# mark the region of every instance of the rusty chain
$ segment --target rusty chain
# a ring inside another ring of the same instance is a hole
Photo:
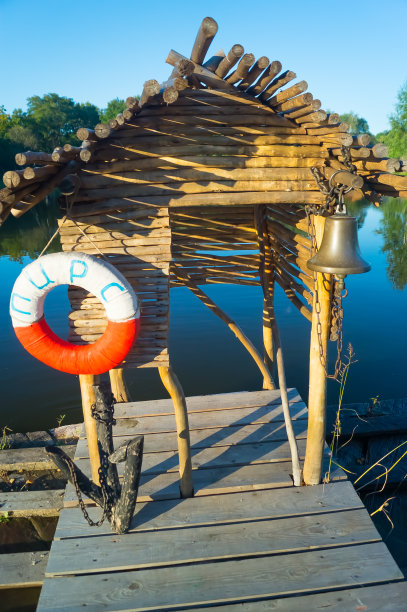
[[[327,378],[339,381],[344,371],[344,365],[342,361],[343,339],[343,309],[342,300],[347,294],[342,295],[338,282],[333,278],[334,287],[331,313],[330,340],[337,342],[337,353],[333,375],[328,373],[326,359],[323,347],[321,317],[321,306],[318,289],[317,272],[313,270],[313,285],[315,300],[314,306],[317,317],[317,331],[320,361]],[[308,233],[311,238],[311,256],[314,256],[317,250],[315,226],[312,219],[312,215],[320,215],[324,213],[333,213],[336,207],[341,211],[344,206],[344,196],[350,189],[343,185],[334,186],[331,181],[340,170],[333,173],[328,182],[328,186],[319,168],[312,166],[311,171],[319,189],[326,196],[324,205],[318,207],[310,205],[305,207],[307,217]],[[356,174],[356,167],[351,160],[350,147],[341,146],[341,150],[344,164],[350,173]]]
[[[87,521],[90,526],[101,526],[108,515],[107,507],[104,502],[103,514],[101,518],[97,521],[93,521],[90,517],[87,511],[77,479],[75,471],[75,466],[73,460],[68,456],[64,456],[63,458],[68,468],[70,473],[73,486],[74,486],[78,501],[78,503],[84,517]],[[102,471],[99,467],[99,479]],[[105,501],[102,488],[102,495]]]

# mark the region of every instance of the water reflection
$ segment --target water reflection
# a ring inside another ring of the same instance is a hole
[[[381,216],[379,220],[379,226],[376,230],[376,234],[383,236],[383,243],[381,249],[386,256],[387,266],[387,276],[392,284],[393,288],[401,291],[407,286],[407,199],[397,199],[388,197],[383,199],[382,203],[379,209]],[[348,204],[348,212],[357,218],[358,229],[362,228],[365,222],[368,210],[372,206],[366,199],[362,201]]]
[[[348,276],[349,296],[345,303],[344,343],[351,342],[356,351],[358,362],[351,371],[344,402],[364,401],[379,394],[381,398],[406,397],[404,359],[407,331],[403,324],[407,294],[399,292],[407,283],[406,248],[405,244],[407,201],[389,200],[379,210],[366,202],[353,203],[348,210],[358,218],[360,247],[364,257],[373,265],[370,274]],[[65,422],[77,422],[82,419],[77,377],[52,370],[31,357],[16,340],[8,314],[8,303],[12,287],[23,266],[40,253],[56,228],[57,203],[50,201],[40,205],[20,219],[9,218],[0,231],[0,272],[2,280],[0,295],[0,383],[2,387],[3,406],[0,410],[0,426],[9,425],[15,432],[55,426],[58,415],[66,414]],[[170,344],[172,363],[187,395],[261,389],[261,380],[257,370],[228,329],[200,304],[188,290],[178,288],[171,291]],[[281,291],[276,290],[276,307],[285,356],[288,384],[297,388],[304,399],[308,396],[309,323],[296,310]],[[207,288],[209,294],[244,330],[261,352],[262,348],[262,295],[260,287],[248,287],[213,285]],[[144,369],[126,371],[126,377],[134,401],[167,396],[156,371]],[[62,287],[51,291],[45,305],[47,320],[56,333],[63,338],[68,319],[69,303]],[[337,386],[333,383],[328,385],[328,404],[337,402]],[[60,251],[60,243],[57,237],[48,251]],[[383,316],[391,306],[391,316]],[[374,347],[380,347],[380,360]],[[330,346],[333,358],[335,346]]]
[[[369,208],[373,205],[367,200],[361,200],[357,202],[348,203],[347,205],[348,213],[352,216],[356,217],[357,221],[357,226],[359,230],[363,227]]]
[[[407,199],[402,199],[386,198],[381,207],[382,215],[377,233],[383,237],[383,242],[382,251],[386,254],[387,266],[387,275],[394,288],[398,290],[402,290],[406,287],[407,281]]]
[[[51,195],[43,202],[37,206],[28,213],[17,219],[10,215],[5,223],[0,229],[0,256],[7,256],[10,260],[21,262],[23,257],[27,256],[33,259],[39,255],[57,228],[57,223],[56,219],[59,214],[59,209],[56,196]],[[48,253],[61,251],[59,240],[56,238],[46,251]]]

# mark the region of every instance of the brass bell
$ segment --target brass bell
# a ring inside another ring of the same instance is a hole
[[[368,272],[371,268],[370,264],[362,258],[360,251],[357,234],[357,222],[356,218],[341,212],[337,212],[326,219],[323,237],[319,250],[307,263],[307,268],[322,273],[333,274],[340,279],[340,289],[344,289],[344,279],[346,275]]]

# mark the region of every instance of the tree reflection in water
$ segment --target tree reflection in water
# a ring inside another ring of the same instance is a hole
[[[380,208],[381,216],[378,229],[375,232],[383,237],[382,252],[386,254],[387,266],[387,275],[392,284],[393,288],[401,291],[406,287],[407,283],[407,200],[405,199],[387,197],[382,200]],[[357,218],[358,229],[362,228],[367,214],[367,210],[372,204],[365,200],[347,204],[349,214]]]
[[[387,266],[387,275],[395,289],[402,290],[406,287],[407,283],[407,199],[385,198],[381,206],[382,216],[379,227],[375,232],[383,237],[383,242],[382,251],[386,254]]]
[[[21,262],[23,256],[28,256],[33,259],[39,255],[57,228],[57,218],[60,214],[57,198],[56,194],[52,194],[39,204],[29,212],[17,219],[10,215],[0,229],[0,256],[7,256],[10,260]],[[61,245],[57,237],[48,248],[46,253],[49,253],[61,251]]]
[[[0,251],[0,256],[6,256],[11,260],[21,262],[23,256],[37,257],[57,228],[56,219],[60,214],[56,193],[54,193],[23,217],[16,219],[10,215],[1,230]],[[383,237],[382,251],[386,254],[387,264],[387,276],[396,290],[403,290],[407,284],[407,199],[384,198],[379,210],[382,214],[379,227],[375,232]],[[373,205],[366,200],[346,204],[349,214],[356,217],[359,230],[363,227],[368,210]],[[61,246],[57,237],[47,249],[48,253],[61,251]]]

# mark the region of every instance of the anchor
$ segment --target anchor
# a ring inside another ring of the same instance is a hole
[[[108,382],[93,385],[95,393],[95,404],[92,408],[92,415],[97,423],[98,448],[100,460],[99,477],[100,485],[96,484],[83,473],[61,447],[54,445],[46,447],[45,451],[52,459],[57,467],[68,481],[72,483],[75,488],[78,499],[79,505],[90,526],[100,526],[107,517],[113,530],[119,534],[125,533],[129,530],[136,503],[141,471],[144,437],[140,435],[127,442],[114,451],[113,442],[112,428],[115,423],[114,416],[114,399]],[[103,514],[100,520],[96,522],[90,518],[81,494],[87,496],[103,509]],[[125,462],[123,484],[121,485],[116,464]]]

